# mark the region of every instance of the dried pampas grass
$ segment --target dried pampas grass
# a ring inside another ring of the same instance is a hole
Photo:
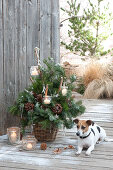
[[[84,98],[93,99],[108,98],[112,98],[113,96],[113,82],[110,78],[104,77],[100,79],[96,79],[89,83],[87,88],[86,89],[84,94]]]
[[[105,76],[106,74],[113,82],[113,64],[110,64],[106,66]]]
[[[93,62],[89,64],[85,70],[83,78],[85,87],[87,87],[89,83],[96,79],[100,79],[103,78],[104,74],[105,74],[105,70],[103,66],[97,62]]]

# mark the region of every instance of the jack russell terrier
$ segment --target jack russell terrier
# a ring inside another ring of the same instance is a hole
[[[90,155],[92,153],[90,152],[94,150],[94,148],[95,144],[101,142],[99,141],[113,142],[113,139],[110,139],[106,138],[106,133],[104,129],[93,122],[94,121],[88,120],[83,120],[75,119],[74,121],[77,125],[77,131],[76,135],[78,136],[78,151],[75,153],[78,155],[81,153],[83,148],[88,148],[86,152],[86,155]]]

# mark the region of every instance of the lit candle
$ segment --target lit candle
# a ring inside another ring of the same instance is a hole
[[[12,142],[16,142],[17,138],[17,136],[16,132],[12,132],[11,134],[11,138]]]
[[[39,74],[38,71],[38,66],[31,66],[30,71],[31,76],[34,76]]]
[[[38,75],[38,74],[37,70],[35,70],[31,72],[32,77],[34,75]]]
[[[50,104],[51,100],[50,96],[47,96],[48,90],[48,83],[46,86],[44,101],[44,104]]]
[[[62,90],[62,94],[64,97],[67,93],[67,89],[65,88],[63,89]]]
[[[44,100],[44,104],[50,104],[50,99],[46,98]]]
[[[28,150],[32,150],[33,147],[31,143],[28,143],[26,147],[27,147]]]
[[[28,135],[22,138],[22,143],[23,149],[28,150],[34,150],[36,147],[36,143],[37,141],[35,137],[31,135]]]
[[[18,143],[20,140],[20,128],[18,127],[11,127],[7,128],[7,133],[9,141],[11,144],[18,144]]]

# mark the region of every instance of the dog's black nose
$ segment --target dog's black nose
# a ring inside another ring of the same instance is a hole
[[[80,136],[80,133],[78,132],[75,134],[78,136]]]

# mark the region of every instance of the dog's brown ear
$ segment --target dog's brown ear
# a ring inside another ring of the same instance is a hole
[[[80,119],[77,119],[73,120],[77,125],[79,121],[79,120]]]
[[[93,122],[91,120],[87,120],[86,122],[89,127]]]

